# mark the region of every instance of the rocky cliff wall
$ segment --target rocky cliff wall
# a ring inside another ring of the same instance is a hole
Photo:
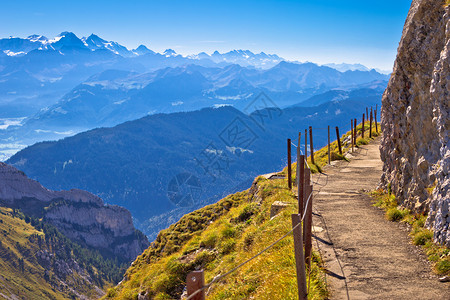
[[[121,260],[131,261],[144,251],[149,245],[147,238],[141,233],[135,229],[130,212],[125,208],[113,205],[104,205],[102,199],[88,192],[75,189],[68,191],[54,191],[46,189],[36,181],[30,179],[22,172],[9,165],[0,162],[0,202],[8,206],[19,209],[32,216],[40,218],[53,225],[67,237],[82,244],[116,256]]]
[[[429,212],[427,223],[434,231],[435,240],[450,246],[450,234],[448,230],[450,222],[449,206],[450,196],[449,192],[450,182],[449,176],[450,152],[448,131],[449,126],[450,74],[449,70],[450,30],[450,8],[445,6],[445,1],[431,0],[413,0],[403,31],[392,75],[382,100],[381,125],[383,132],[382,144],[380,148],[382,159],[384,163],[384,172],[380,183],[386,188],[391,187],[401,205],[417,212]]]

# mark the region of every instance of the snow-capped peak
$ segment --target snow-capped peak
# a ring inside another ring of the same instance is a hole
[[[138,56],[141,55],[150,54],[154,54],[154,52],[146,47],[145,45],[140,45],[139,47],[131,51],[136,55]]]
[[[33,34],[35,35],[31,35],[27,37],[28,40],[32,42],[47,42],[48,40],[48,38],[44,36],[40,35]]]
[[[177,54],[174,50],[170,49],[166,49],[163,53],[164,56],[168,57],[172,57],[177,56]]]

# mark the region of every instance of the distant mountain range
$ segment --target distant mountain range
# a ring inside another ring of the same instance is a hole
[[[364,88],[350,91],[336,91],[331,94],[328,102],[312,107],[294,107],[282,109],[273,106],[267,95],[261,94],[254,106],[262,108],[250,114],[245,114],[230,106],[203,109],[198,111],[167,114],[157,114],[121,124],[115,127],[95,129],[55,142],[41,142],[16,153],[8,162],[53,189],[63,189],[74,187],[87,190],[101,197],[109,203],[121,205],[129,209],[135,219],[135,224],[151,238],[161,229],[174,222],[184,214],[204,205],[211,203],[232,192],[247,188],[255,176],[282,168],[286,164],[285,145],[287,137],[295,138],[298,132],[309,126],[321,129],[328,124],[341,127],[342,132],[346,131],[348,120],[358,116],[363,107],[381,105],[381,90]],[[315,130],[314,137],[316,147],[322,146],[326,140],[326,130]]]
[[[264,53],[254,54],[249,51],[236,50],[221,54],[217,52],[210,55],[203,53],[187,57],[176,54],[174,50],[168,49],[162,53],[156,53],[143,45],[135,49],[129,50],[115,41],[107,41],[93,34],[88,37],[79,38],[71,32],[64,32],[52,39],[39,35],[32,35],[26,38],[13,37],[0,39],[0,118],[22,117],[33,115],[43,108],[55,103],[67,92],[93,75],[109,69],[115,69],[142,73],[168,67],[175,67],[188,64],[196,64],[206,66],[224,66],[234,63],[238,63],[244,66],[269,68],[284,60],[275,55],[268,55]]]
[[[50,39],[41,35],[32,35],[26,38],[13,37],[0,39],[0,118],[24,117],[33,115],[43,108],[54,104],[73,88],[94,75],[110,69],[141,73],[149,72],[168,67],[173,68],[190,64],[200,65],[206,67],[224,67],[231,64],[237,64],[243,67],[263,69],[270,69],[285,60],[274,54],[267,54],[263,52],[256,54],[248,50],[235,50],[224,53],[215,52],[210,55],[203,52],[198,54],[184,57],[177,54],[173,49],[168,49],[162,53],[157,53],[142,45],[135,49],[130,50],[114,41],[107,41],[93,34],[88,37],[79,38],[71,32],[64,32],[54,38]],[[362,70],[362,68],[349,68],[353,70]]]
[[[13,38],[0,40],[0,52],[5,54],[0,60],[0,123],[4,119],[4,125],[0,124],[0,160],[4,160],[26,145],[45,140],[55,140],[97,127],[112,126],[150,114],[197,110],[206,107],[230,105],[244,111],[259,93],[264,92],[281,108],[305,101],[311,97],[335,89],[359,89],[367,85],[386,84],[388,76],[374,71],[352,71],[340,72],[335,69],[310,63],[296,63],[283,61],[280,57],[263,53],[255,54],[246,50],[237,50],[222,54],[216,51],[211,56],[203,53],[185,58],[169,49],[160,55],[142,45],[132,51],[115,42],[105,40],[95,35],[80,39],[73,33],[65,32],[53,39],[35,35],[25,39]]]
[[[130,50],[116,42],[112,41],[107,41],[92,33],[89,37],[78,38],[73,32],[63,32],[51,40],[43,35],[32,35],[26,38],[12,37],[0,39],[0,53],[7,56],[14,57],[24,56],[32,52],[41,51],[57,51],[61,54],[69,54],[69,53],[86,51],[90,50],[92,52],[96,51],[107,52],[124,57],[134,57],[148,55],[160,55],[167,58],[172,57],[183,57],[171,49],[166,49],[162,54],[156,53],[145,46],[141,45],[135,49]],[[256,54],[248,50],[234,50],[222,54],[216,51],[210,55],[204,52],[198,54],[185,57],[188,60],[210,60],[216,63],[239,64],[246,66],[251,66],[267,68],[271,67],[285,59],[273,54],[267,54],[263,52]]]

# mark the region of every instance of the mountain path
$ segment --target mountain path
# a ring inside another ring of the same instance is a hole
[[[384,211],[372,206],[372,199],[365,193],[376,188],[382,173],[382,164],[379,151],[380,137],[370,144],[361,147],[353,153],[350,162],[340,161],[323,169],[324,174],[316,174],[311,178],[314,183],[313,238],[313,247],[320,249],[327,271],[327,282],[330,288],[331,299],[439,299],[450,300],[450,283],[441,283],[431,270],[431,266],[421,248],[412,244],[405,224],[387,221],[384,216]]]

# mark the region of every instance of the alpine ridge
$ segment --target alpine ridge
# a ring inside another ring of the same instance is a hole
[[[5,163],[0,163],[0,203],[4,206],[20,210],[29,216],[43,219],[43,221],[53,225],[62,233],[71,239],[81,244],[98,250],[108,256],[116,256],[122,261],[131,261],[149,245],[147,238],[134,228],[130,212],[124,208],[118,206],[104,205],[102,199],[88,192],[75,189],[68,191],[54,191],[46,189],[37,182],[26,177],[24,173]]]

